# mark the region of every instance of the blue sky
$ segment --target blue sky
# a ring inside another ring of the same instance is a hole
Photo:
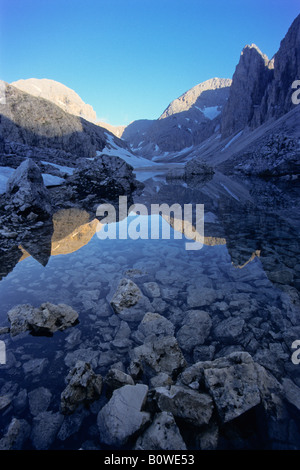
[[[0,0],[0,78],[10,83],[21,78],[49,78],[63,83],[76,91],[84,101],[92,105],[100,119],[115,125],[124,125],[136,119],[157,119],[171,101],[198,83],[213,77],[231,78],[237,65],[242,48],[247,44],[255,43],[270,59],[277,50],[291,23],[300,12],[299,0],[109,0]]]

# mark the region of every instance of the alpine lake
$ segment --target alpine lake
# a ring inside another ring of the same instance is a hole
[[[200,361],[213,361],[236,351],[246,351],[280,383],[285,380],[300,388],[300,366],[293,343],[300,339],[300,303],[299,182],[295,179],[282,178],[277,180],[231,177],[216,173],[209,181],[168,179],[164,172],[137,171],[137,178],[144,182],[145,188],[133,201],[149,208],[149,214],[142,217],[132,211],[126,219],[115,223],[116,239],[98,235],[105,228],[86,211],[75,208],[65,209],[53,216],[54,231],[48,236],[44,232],[42,240],[33,237],[31,247],[20,247],[24,255],[0,282],[0,328],[10,327],[7,314],[16,305],[27,304],[37,307],[46,302],[70,305],[78,314],[78,324],[49,336],[36,336],[27,332],[14,336],[7,333],[0,336],[6,348],[6,363],[0,365],[0,433],[2,437],[13,417],[35,426],[40,412],[61,417],[59,429],[49,443],[49,449],[107,449],[99,439],[96,416],[111,397],[104,387],[100,398],[89,405],[79,407],[72,415],[63,417],[60,412],[61,393],[66,388],[66,377],[77,360],[87,361],[103,379],[112,367],[127,372],[132,358],[132,351],[141,344],[138,328],[145,314],[150,311],[165,317],[173,324],[175,338],[184,324],[187,313],[194,310],[206,311],[212,321],[209,334],[204,338],[177,336],[188,367]],[[300,413],[295,403],[287,400],[285,416],[278,429],[262,444],[264,426],[253,409],[244,414],[230,426],[220,430],[217,449],[300,448]],[[164,218],[150,213],[150,204],[204,205],[204,235],[201,249],[187,249],[195,230],[190,227],[189,237],[184,233],[182,221],[171,214]],[[132,280],[142,292],[143,302],[139,312],[125,318],[114,311],[110,302],[123,278]],[[159,223],[161,229],[169,229],[170,238],[151,238],[151,225]],[[120,238],[117,233],[124,227],[142,236]],[[31,438],[24,440],[24,449],[35,448]],[[189,436],[194,428],[184,427],[185,436]],[[149,386],[149,376],[140,380]],[[45,255],[50,245],[51,257]],[[191,439],[190,448],[197,448]]]

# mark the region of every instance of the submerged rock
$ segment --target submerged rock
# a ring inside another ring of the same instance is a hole
[[[32,444],[36,450],[46,450],[50,448],[54,441],[63,421],[63,416],[59,413],[54,413],[50,411],[45,411],[38,414],[33,420],[33,425],[31,435]]]
[[[155,282],[147,282],[143,284],[143,288],[146,295],[151,298],[157,298],[161,296],[159,285]]]
[[[173,324],[167,319],[161,315],[157,313],[147,312],[144,316],[141,322],[138,327],[137,331],[134,336],[136,340],[142,343],[149,337],[153,340],[153,335],[157,337],[168,336],[174,336],[175,328]]]
[[[86,404],[98,399],[101,394],[103,381],[102,376],[94,373],[89,363],[81,361],[78,361],[73,369],[69,373],[66,380],[67,380],[68,384],[61,395],[61,409],[63,414],[71,413],[82,403]]]
[[[10,424],[6,433],[0,440],[0,450],[22,450],[23,446],[25,442],[28,438],[30,434],[30,426],[26,420],[13,418]]]
[[[6,408],[10,405],[12,400],[10,396],[8,395],[3,395],[5,396],[0,396],[0,411],[4,410]]]
[[[214,332],[215,337],[220,341],[223,342],[235,343],[239,340],[242,334],[244,327],[245,323],[244,319],[236,317],[231,317],[222,321],[215,327]]]
[[[116,291],[110,301],[110,303],[115,313],[119,314],[122,319],[129,322],[134,321],[140,321],[143,317],[145,311],[152,311],[153,309],[150,302],[148,298],[144,296],[138,286],[130,279],[125,278],[120,281]]]
[[[40,413],[47,410],[50,404],[52,396],[51,391],[44,387],[40,387],[36,389],[35,389],[29,393],[28,394],[29,405],[30,411],[33,416],[37,416]]]
[[[143,429],[150,419],[150,414],[142,410],[146,401],[148,389],[147,385],[138,384],[136,385],[126,385],[114,391],[111,399],[100,411],[98,415],[97,421],[100,437],[100,441],[112,446],[122,446],[138,431]]]
[[[46,367],[48,366],[49,362],[47,358],[35,358],[29,360],[23,364],[23,369],[25,374],[28,375],[34,375],[34,376],[42,374]]]
[[[209,306],[214,303],[218,296],[216,290],[214,289],[204,287],[200,287],[191,285],[188,289],[187,303],[190,308],[202,307]]]
[[[139,288],[132,280],[124,278],[120,282],[116,292],[113,297],[110,303],[116,313],[121,313],[123,309],[132,307],[132,306],[136,305],[142,296],[142,294]]]
[[[178,341],[179,345],[184,351],[191,352],[196,346],[204,344],[209,335],[212,324],[211,318],[208,313],[204,311],[192,310],[185,313],[185,317],[183,322],[183,326],[178,330],[176,337]]]

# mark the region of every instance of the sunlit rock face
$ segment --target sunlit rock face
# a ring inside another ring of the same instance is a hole
[[[96,113],[93,109],[91,105],[85,103],[76,92],[63,84],[53,80],[47,79],[41,79],[31,78],[24,80],[22,79],[11,83],[15,87],[34,96],[46,99],[54,103],[66,112],[83,118],[94,123],[97,119]]]

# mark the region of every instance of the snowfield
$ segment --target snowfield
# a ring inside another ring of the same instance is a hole
[[[101,151],[97,151],[97,156],[105,155],[114,156],[118,156],[129,164],[135,169],[140,168],[148,167],[157,165],[157,163],[142,157],[137,156],[133,154],[128,150],[119,146],[114,140],[113,136],[109,134],[105,133],[107,139],[107,143],[105,148]]]
[[[196,106],[195,107],[195,108],[202,112],[206,118],[212,120],[216,117],[221,113],[220,107],[218,106],[206,107],[200,108]]]

